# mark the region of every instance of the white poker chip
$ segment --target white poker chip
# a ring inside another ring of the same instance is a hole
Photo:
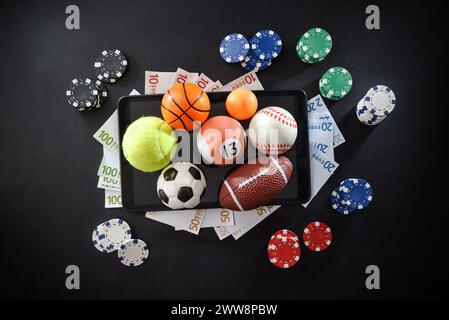
[[[145,242],[139,239],[132,239],[123,243],[120,247],[118,251],[118,255],[119,261],[123,264],[127,266],[131,266],[133,267],[141,265],[145,261],[146,261],[149,255],[149,250]]]
[[[396,103],[396,98],[394,92],[388,87],[384,85],[376,85],[369,90],[365,96],[363,100],[364,104],[371,113],[378,116],[387,116],[392,113],[395,107]]]
[[[131,239],[131,229],[127,222],[121,219],[111,219],[103,224],[103,228],[99,228],[98,240],[103,244],[105,252],[112,252],[118,250],[122,244],[124,242]]]
[[[385,119],[386,119],[386,116],[379,116],[372,114],[364,105],[364,101],[362,100],[364,99],[360,100],[356,108],[356,115],[360,122],[366,125],[372,126],[376,125],[380,123]]]
[[[104,225],[105,224],[99,224],[94,230],[92,234],[92,243],[96,249],[100,251],[101,252],[108,253],[108,250],[105,249],[105,244],[99,238],[100,230],[102,230]]]

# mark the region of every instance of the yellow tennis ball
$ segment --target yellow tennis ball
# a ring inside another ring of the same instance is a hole
[[[123,152],[125,157],[132,166],[137,169],[144,172],[153,172],[161,169],[168,165],[174,156],[176,151],[177,138],[172,129],[166,122],[159,118],[155,117],[141,117],[130,124],[123,137],[122,144]]]

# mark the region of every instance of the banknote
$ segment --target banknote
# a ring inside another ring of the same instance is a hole
[[[252,90],[264,90],[264,89],[255,71],[248,72],[250,73],[245,74],[238,78],[228,83],[221,88],[220,91],[232,91],[241,87],[246,88]]]
[[[150,95],[160,94],[164,94],[169,88],[175,76],[176,72],[172,72],[150,71],[145,71],[145,94]]]

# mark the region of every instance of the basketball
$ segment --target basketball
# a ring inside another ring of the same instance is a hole
[[[206,122],[200,129],[197,138],[197,146],[202,158],[206,164],[212,164],[222,166],[236,163],[243,158],[246,146],[246,135],[244,129],[239,122],[232,118],[227,116],[215,116],[206,121]]]
[[[197,85],[190,83],[178,83],[169,89],[163,96],[161,107],[161,112],[164,119],[173,129],[180,129],[190,131],[194,130],[194,122],[204,123],[209,116],[210,108],[210,102],[206,93]]]

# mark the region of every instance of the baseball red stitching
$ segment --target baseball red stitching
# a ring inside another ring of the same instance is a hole
[[[297,128],[297,124],[294,118],[282,112],[272,108],[273,107],[268,107],[261,110],[260,111],[261,114],[264,114],[274,119],[275,120],[280,122],[288,126],[293,128]]]
[[[286,151],[290,149],[291,148],[291,144],[280,144],[276,145],[272,144],[259,144],[259,142],[256,146],[257,150],[258,149],[269,151],[275,150],[276,151]]]

